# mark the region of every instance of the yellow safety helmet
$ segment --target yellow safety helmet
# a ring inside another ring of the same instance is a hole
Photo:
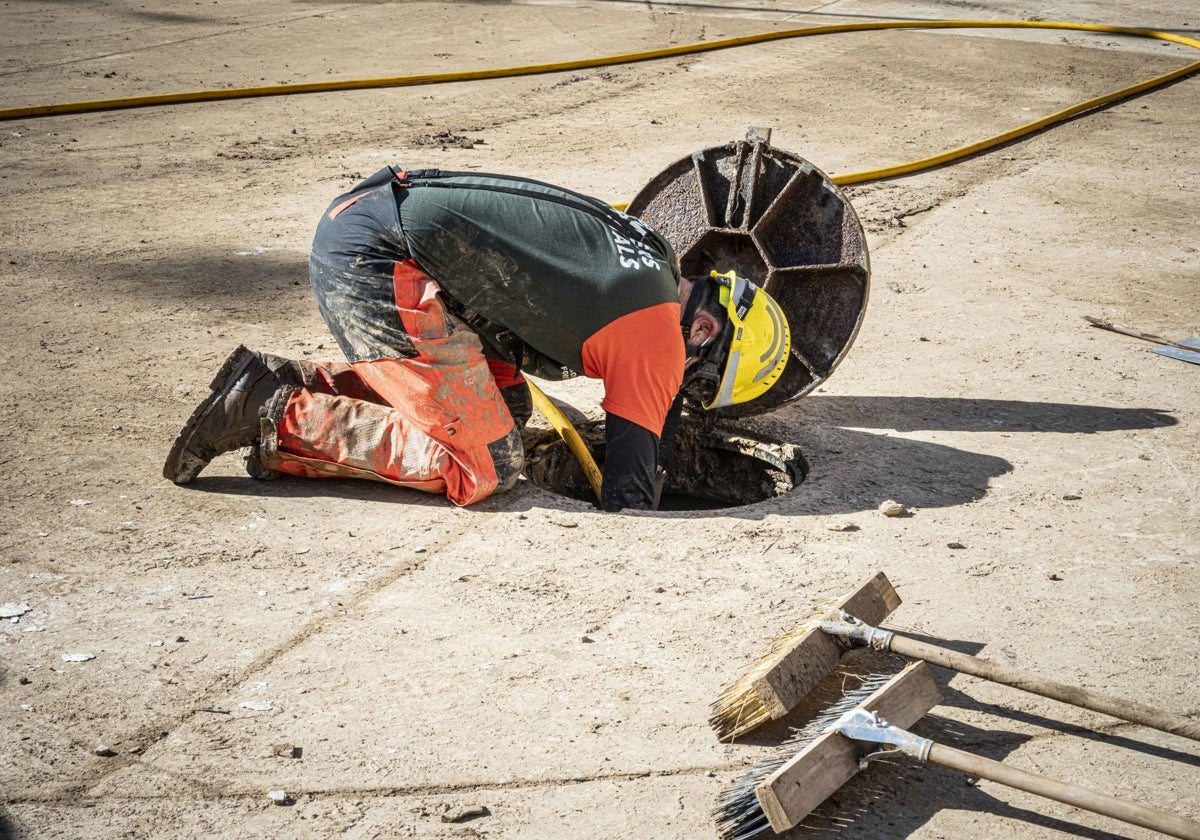
[[[693,381],[709,381],[702,404],[706,410],[744,403],[761,396],[779,380],[785,368],[790,347],[790,331],[784,312],[777,302],[758,286],[731,270],[723,273],[713,270],[706,278],[697,278],[695,285],[715,287],[720,306],[728,316],[721,334],[707,353],[701,352],[701,360],[689,379]],[[690,327],[690,319],[698,305],[703,305],[710,296],[701,292],[686,306],[685,329]]]

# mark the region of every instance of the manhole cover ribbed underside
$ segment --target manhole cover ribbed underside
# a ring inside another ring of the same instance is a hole
[[[732,269],[759,284],[777,300],[788,318],[792,336],[792,351],[781,379],[766,394],[748,403],[715,411],[721,417],[738,417],[762,413],[810,392],[827,378],[845,355],[859,330],[868,299],[870,268],[863,230],[859,219],[841,190],[821,171],[802,158],[758,141],[740,141],[700,151],[671,165],[652,180],[630,201],[628,212],[645,220],[662,233],[676,251],[685,277]]]

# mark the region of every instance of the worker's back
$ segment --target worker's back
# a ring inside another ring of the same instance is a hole
[[[457,303],[509,329],[540,353],[582,372],[581,348],[587,339],[608,324],[629,313],[678,299],[678,278],[673,250],[656,231],[598,201],[551,185],[513,176],[431,172],[408,172],[398,193],[400,223],[412,257]]]

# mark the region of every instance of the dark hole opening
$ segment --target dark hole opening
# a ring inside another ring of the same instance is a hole
[[[700,422],[685,416],[677,436],[659,509],[665,511],[713,510],[752,504],[780,496],[792,490],[804,480],[809,468],[798,447],[791,444],[752,438],[736,430],[703,426]],[[582,501],[594,502],[594,496],[579,461],[553,430],[538,432],[526,438],[526,477],[538,487]],[[598,465],[602,470],[605,451],[603,422],[593,421],[575,426]]]

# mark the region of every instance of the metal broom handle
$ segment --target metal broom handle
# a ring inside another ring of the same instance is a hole
[[[888,650],[903,656],[924,661],[987,680],[1006,685],[1120,719],[1195,740],[1200,741],[1200,722],[1136,702],[1065,684],[980,658],[902,636],[867,625],[843,612],[840,621],[821,622],[821,630],[848,641],[881,650]]]

